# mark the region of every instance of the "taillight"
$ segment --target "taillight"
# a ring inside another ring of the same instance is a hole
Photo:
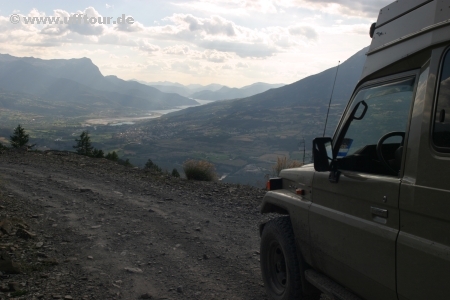
[[[282,189],[282,178],[272,178],[268,180],[266,184],[266,189],[269,191],[280,189]]]

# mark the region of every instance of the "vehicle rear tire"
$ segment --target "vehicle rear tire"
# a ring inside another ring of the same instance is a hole
[[[261,236],[260,257],[262,276],[266,290],[270,299],[277,300],[295,300],[302,299],[302,295],[301,276],[299,260],[296,253],[295,240],[291,222],[289,217],[280,217],[270,221],[265,225]]]

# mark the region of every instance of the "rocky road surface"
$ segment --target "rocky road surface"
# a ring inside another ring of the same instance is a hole
[[[245,186],[191,181],[147,173],[142,170],[126,168],[104,159],[93,159],[73,154],[51,153],[8,153],[0,154],[0,265],[20,274],[0,273],[0,299],[246,299],[267,299],[261,279],[259,260],[259,241],[258,224],[266,217],[259,214],[259,206],[265,191]]]

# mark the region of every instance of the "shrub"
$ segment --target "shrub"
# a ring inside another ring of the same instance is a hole
[[[191,180],[208,181],[212,181],[217,180],[217,176],[214,165],[212,163],[205,161],[188,160],[183,163],[183,169],[185,173],[187,179]]]
[[[177,169],[175,167],[172,171],[172,176],[175,177],[179,178],[180,176],[180,175]]]
[[[162,169],[157,165],[154,163],[153,163],[151,159],[148,159],[148,160],[145,165],[144,168],[145,169],[150,171],[159,172],[157,173],[162,173]]]
[[[272,166],[273,175],[275,176],[279,176],[279,173],[282,171],[280,170],[286,169],[300,167],[304,164],[300,162],[301,161],[287,159],[284,155],[283,157],[277,157],[277,162],[276,164]]]

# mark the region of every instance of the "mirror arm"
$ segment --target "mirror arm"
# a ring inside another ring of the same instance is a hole
[[[338,183],[339,181],[340,176],[341,172],[337,169],[337,163],[336,159],[333,159],[331,163],[331,168],[329,176],[329,181],[332,183]]]

